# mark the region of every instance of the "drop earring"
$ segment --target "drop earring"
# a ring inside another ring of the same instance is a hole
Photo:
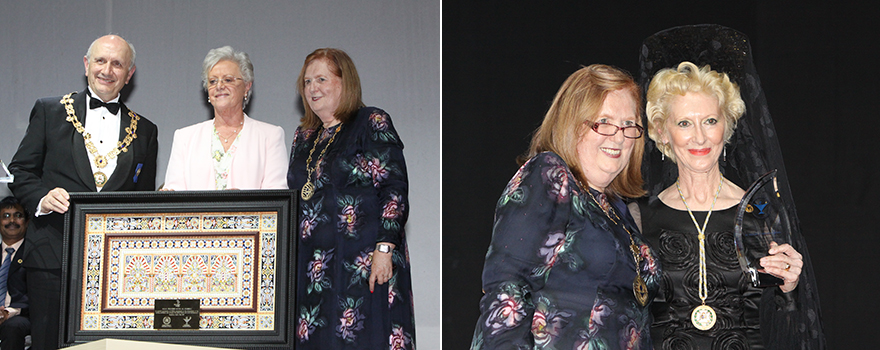
[[[726,163],[726,147],[724,147],[723,150],[723,159]]]

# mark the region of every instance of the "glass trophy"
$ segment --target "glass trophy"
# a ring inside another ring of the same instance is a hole
[[[0,166],[2,166],[2,173],[0,173],[0,183],[12,183],[14,179],[14,177],[9,171],[7,167],[4,162],[0,159]]]
[[[738,207],[734,230],[737,255],[742,269],[751,279],[752,284],[756,287],[766,287],[782,285],[784,281],[779,277],[765,272],[759,261],[762,257],[767,256],[773,242],[779,245],[790,243],[791,225],[788,214],[779,192],[775,169],[763,175],[750,186],[746,192]]]

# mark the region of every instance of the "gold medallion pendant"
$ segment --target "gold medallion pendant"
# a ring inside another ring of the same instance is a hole
[[[311,181],[312,175],[323,161],[325,153],[335,139],[336,135],[338,135],[343,125],[342,123],[339,123],[327,144],[320,153],[318,158],[313,168],[309,168],[309,165],[312,161],[312,155],[319,142],[320,136],[320,130],[316,137],[312,148],[310,151],[305,165],[307,174],[306,178],[307,180],[303,186],[301,192],[301,198],[304,200],[309,200],[314,195],[315,189],[315,185]],[[318,176],[316,174],[316,182]]]
[[[301,198],[304,200],[308,200],[313,196],[315,189],[314,185],[312,184],[310,180],[303,185],[301,192]]]
[[[107,180],[107,177],[103,172],[99,171],[95,173],[94,172],[94,177],[96,185],[96,187],[103,187]]]
[[[647,286],[643,279],[638,275],[633,282],[633,289],[634,295],[636,299],[641,306],[646,306],[648,299],[648,291]]]
[[[689,207],[682,192],[678,180],[675,184],[681,199],[689,214],[697,230],[699,242],[699,285],[698,294],[703,304],[694,309],[691,314],[691,321],[695,328],[705,331],[711,329],[717,321],[715,310],[705,304],[705,302],[708,297],[708,283],[706,257],[705,243],[706,237],[705,231],[716,202],[723,186],[724,182],[723,176],[720,181],[713,200],[702,227],[698,223],[695,217]]]
[[[642,260],[640,253],[640,247],[635,242],[633,238],[633,234],[620,220],[620,217],[606,201],[605,196],[600,195],[601,200],[597,199],[589,190],[587,192],[596,204],[597,208],[601,209],[609,220],[616,225],[620,222],[620,227],[627,232],[631,243],[629,247],[633,257],[636,276],[633,282],[633,290],[634,296],[639,305],[643,307],[648,303],[648,289],[646,284],[640,273],[640,267]]]
[[[693,310],[691,316],[691,320],[693,325],[698,329],[703,331],[708,330],[712,328],[716,322],[716,314],[714,310],[710,307],[706,305],[700,305]]]

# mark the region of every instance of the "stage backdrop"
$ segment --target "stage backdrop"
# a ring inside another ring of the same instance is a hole
[[[512,5],[506,2],[443,1],[443,177],[444,287],[443,336],[445,349],[468,348],[479,312],[482,264],[491,237],[494,207],[503,189],[518,167],[514,159],[526,150],[532,131],[537,127],[562,82],[580,66],[595,63],[613,64],[637,74],[641,41],[658,31],[678,25],[716,23],[734,28],[750,36],[755,60],[779,137],[801,223],[816,270],[829,349],[870,349],[876,341],[875,318],[880,311],[880,298],[875,297],[880,286],[875,268],[880,236],[876,234],[880,195],[880,162],[877,158],[878,100],[880,73],[876,68],[880,52],[880,24],[877,6],[808,1],[791,7],[764,1],[717,2],[644,1],[584,2],[576,6],[554,6],[536,3]]]
[[[284,127],[288,146],[303,111],[294,84],[306,55],[317,48],[334,47],[346,50],[358,67],[366,104],[384,108],[391,116],[404,143],[409,174],[411,211],[407,228],[412,262],[418,345],[423,349],[439,349],[440,327],[440,235],[439,231],[440,157],[440,2],[435,0],[399,1],[349,1],[133,0],[26,1],[0,0],[0,156],[8,165],[27,127],[29,113],[36,99],[79,91],[86,87],[82,58],[93,39],[108,33],[119,33],[137,48],[137,71],[122,96],[127,105],[159,126],[158,184],[163,184],[174,130],[209,119],[213,113],[201,85],[201,62],[210,49],[228,45],[248,53],[255,67],[255,79],[248,116]],[[0,197],[10,193],[2,184]]]

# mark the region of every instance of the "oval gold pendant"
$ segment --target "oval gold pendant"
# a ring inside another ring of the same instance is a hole
[[[634,295],[636,299],[641,306],[646,306],[648,299],[648,292],[646,284],[643,279],[638,275],[633,282],[633,289]]]
[[[97,187],[103,187],[107,180],[107,177],[103,172],[99,171],[93,174],[95,180],[96,186]]]
[[[716,314],[714,310],[710,307],[706,305],[700,305],[693,310],[691,315],[691,319],[692,323],[697,329],[705,331],[711,329],[714,325],[716,321]]]
[[[303,186],[301,192],[301,198],[304,200],[308,200],[313,196],[315,188],[313,184],[309,181],[307,181]]]

